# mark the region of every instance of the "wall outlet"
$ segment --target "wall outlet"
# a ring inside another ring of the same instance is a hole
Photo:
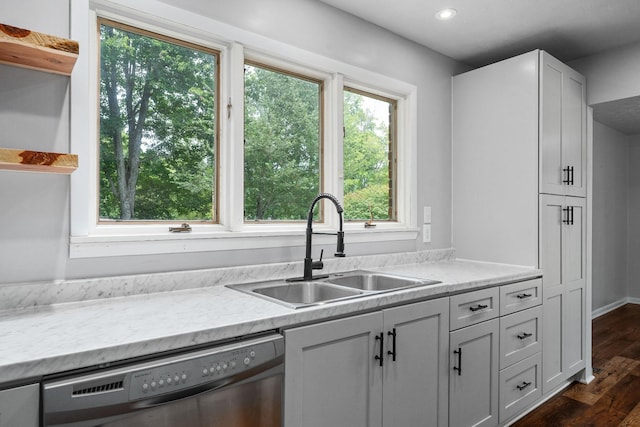
[[[431,241],[431,224],[424,224],[423,227],[423,243],[430,243]]]
[[[425,224],[429,224],[432,222],[431,211],[431,207],[427,206],[425,206],[424,209],[424,216],[423,223]]]

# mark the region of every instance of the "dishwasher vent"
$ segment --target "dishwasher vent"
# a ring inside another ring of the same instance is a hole
[[[120,380],[102,384],[99,384],[88,387],[80,388],[82,389],[73,390],[72,396],[83,396],[90,395],[112,391],[121,390],[123,389],[123,379]]]

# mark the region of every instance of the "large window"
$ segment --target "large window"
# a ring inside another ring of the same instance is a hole
[[[217,127],[216,121],[218,52],[104,20],[99,22],[100,42],[100,124],[99,217],[101,221],[164,220],[217,221],[216,165]]]
[[[71,258],[219,251],[300,246],[304,239],[304,225],[311,201],[321,192],[333,193],[344,206],[344,227],[350,244],[416,238],[416,125],[417,87],[272,40],[263,40],[239,29],[224,40],[228,28],[208,19],[194,20],[185,15],[180,23],[163,8],[156,9],[157,17],[118,2],[74,3],[74,9],[87,7],[96,32],[82,30],[76,38],[91,51],[77,65],[71,77],[71,149],[81,157],[81,167],[71,177]],[[333,233],[340,222],[336,210],[315,208],[316,231]],[[73,14],[76,31],[86,27],[78,14]],[[361,225],[373,218],[376,228]]]
[[[309,204],[321,189],[322,105],[322,82],[253,63],[246,63],[245,68],[244,165],[244,215],[246,221],[283,220],[306,220]]]
[[[396,198],[397,168],[396,155],[397,151],[396,138],[396,101],[351,88],[344,88],[344,132],[343,155],[345,220],[396,220]]]

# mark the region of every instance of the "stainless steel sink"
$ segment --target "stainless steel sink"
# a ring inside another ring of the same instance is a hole
[[[431,285],[441,283],[440,281],[414,278],[395,275],[390,274],[360,271],[350,273],[343,275],[336,275],[327,279],[329,283],[356,289],[373,292],[386,292],[406,288]]]
[[[295,309],[345,300],[385,292],[389,292],[413,287],[426,286],[441,283],[438,281],[412,278],[398,275],[357,270],[346,273],[329,275],[321,280],[305,281],[289,281],[279,280],[263,282],[229,285],[227,287],[252,295],[260,297]]]
[[[359,296],[364,293],[360,290],[339,286],[325,282],[319,281],[304,281],[292,282],[277,281],[273,282],[267,282],[233,285],[229,285],[228,287],[247,293],[259,296],[292,308],[298,308],[334,302]]]

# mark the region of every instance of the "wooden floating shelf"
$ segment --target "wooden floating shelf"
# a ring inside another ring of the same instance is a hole
[[[71,174],[78,166],[78,156],[74,154],[66,154],[13,149],[0,148],[0,170],[8,170],[38,172],[48,173]]]
[[[70,75],[77,59],[79,51],[79,44],[75,41],[2,24],[0,24],[0,63],[64,75]]]

